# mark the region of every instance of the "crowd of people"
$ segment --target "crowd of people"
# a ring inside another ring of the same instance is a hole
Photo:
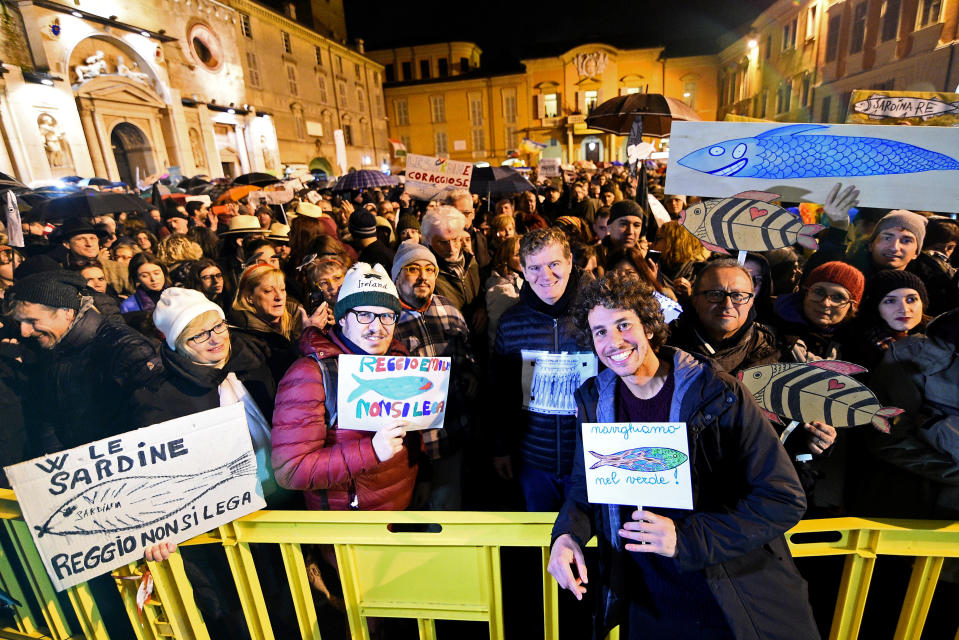
[[[343,193],[305,187],[282,209],[241,198],[214,214],[207,203],[167,201],[143,214],[121,213],[51,225],[24,224],[25,247],[11,246],[8,230],[0,235],[0,292],[3,302],[0,354],[0,463],[6,465],[217,406],[243,402],[270,508],[560,511],[549,570],[580,598],[588,578],[580,547],[595,533],[605,542],[603,587],[629,606],[599,612],[596,628],[627,622],[633,629],[694,630],[703,637],[815,637],[810,611],[776,606],[785,591],[804,601],[804,588],[781,536],[801,518],[843,515],[959,519],[959,277],[959,223],[949,215],[857,208],[858,190],[836,186],[823,206],[819,250],[789,247],[733,258],[712,253],[681,225],[681,212],[699,198],[662,193],[663,171],[652,171],[644,188],[619,166],[543,180],[532,190],[493,197],[452,190],[440,201],[414,201],[400,186]],[[605,510],[586,502],[579,423],[641,421],[685,421],[689,426],[695,510]],[[453,362],[444,428],[409,432],[402,421],[375,433],[337,428],[337,363],[338,354],[446,356]],[[784,441],[734,378],[749,366],[844,359],[868,370],[858,376],[885,405],[904,408],[887,433],[867,425],[837,430],[826,414],[810,420]],[[575,392],[576,412],[538,412],[523,398],[524,353],[596,353],[601,373]],[[658,196],[670,220],[654,217],[644,195]],[[683,308],[679,318],[667,323],[661,306],[670,299]]]

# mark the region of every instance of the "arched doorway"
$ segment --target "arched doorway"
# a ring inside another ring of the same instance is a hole
[[[583,160],[595,163],[602,161],[603,157],[603,144],[599,137],[593,136],[588,136],[582,140],[581,147],[581,155]]]
[[[153,151],[148,139],[141,129],[129,123],[119,123],[114,128],[111,134],[111,144],[120,179],[130,185],[135,185],[137,175],[142,178],[155,172],[156,166],[153,160]]]

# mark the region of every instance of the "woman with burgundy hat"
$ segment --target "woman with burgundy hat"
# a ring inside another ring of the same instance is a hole
[[[858,269],[844,262],[834,261],[822,264],[811,271],[798,292],[779,297],[775,303],[773,324],[779,334],[784,359],[796,362],[841,358],[841,345],[847,341],[845,330],[856,312],[864,291],[864,276]]]

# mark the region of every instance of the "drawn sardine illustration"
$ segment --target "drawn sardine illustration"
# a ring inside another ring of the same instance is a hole
[[[687,455],[680,451],[674,449],[661,447],[641,447],[610,454],[602,454],[592,451],[588,452],[599,460],[589,468],[594,469],[604,466],[611,466],[629,471],[650,472],[666,471],[680,466],[688,459]]]
[[[738,375],[739,379],[771,420],[781,423],[780,416],[803,423],[818,419],[837,428],[871,424],[879,430],[888,433],[890,429],[889,418],[901,414],[904,410],[894,407],[882,407],[875,395],[864,385],[849,376],[867,371],[863,367],[843,361],[817,361],[808,363],[783,363],[757,366],[741,371]]]
[[[702,242],[703,246],[712,251],[728,254],[728,250],[765,251],[792,245],[797,243],[814,250],[819,246],[814,237],[823,227],[817,224],[804,224],[801,218],[770,202],[779,198],[778,194],[752,191],[738,194],[730,198],[707,200],[693,205],[679,214],[679,222]]]
[[[713,175],[740,178],[779,179],[887,175],[942,170],[959,170],[959,161],[949,156],[913,145],[881,138],[831,135],[819,133],[812,135],[808,133],[829,130],[831,126],[815,124],[794,124],[768,130],[754,137],[722,141],[697,150],[678,160],[679,164],[694,170]]]
[[[924,121],[938,116],[950,114],[959,114],[959,102],[948,103],[938,98],[924,98],[904,96],[892,97],[880,94],[874,94],[868,98],[854,103],[854,112],[866,115],[871,119],[881,119],[889,117],[898,118],[920,118]]]
[[[145,527],[170,517],[187,508],[215,488],[238,477],[256,475],[256,461],[253,451],[248,451],[232,461],[211,469],[195,474],[126,476],[104,481],[90,487],[58,507],[42,526],[36,527],[38,537],[49,535],[65,536],[74,535],[106,534]],[[184,491],[178,486],[188,482],[191,487]]]
[[[406,376],[382,379],[363,379],[353,373],[352,378],[360,385],[349,395],[347,400],[352,401],[358,398],[368,391],[372,391],[380,396],[393,400],[404,400],[430,390],[433,386],[432,380],[419,376]]]

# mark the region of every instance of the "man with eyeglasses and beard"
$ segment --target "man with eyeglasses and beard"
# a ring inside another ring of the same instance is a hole
[[[417,472],[416,453],[420,447],[419,437],[414,433],[407,435],[404,424],[399,420],[375,433],[338,428],[337,409],[338,355],[343,354],[406,356],[408,350],[394,338],[395,326],[402,307],[394,285],[383,267],[359,262],[347,272],[334,307],[335,326],[325,334],[315,327],[305,329],[299,342],[301,356],[289,369],[279,384],[273,416],[272,443],[272,461],[277,482],[283,488],[304,491],[307,508],[322,510],[403,510],[410,504]]]
[[[407,347],[411,355],[421,357],[450,357],[454,374],[451,379],[443,429],[423,430],[424,449],[431,462],[429,479],[425,480],[422,470],[413,508],[428,508],[432,510],[460,510],[462,506],[462,482],[463,450],[470,428],[468,405],[478,391],[479,374],[470,345],[469,329],[463,316],[449,300],[433,292],[439,271],[435,256],[427,247],[408,239],[398,247],[391,274],[398,291],[402,307],[395,331],[396,338]]]

